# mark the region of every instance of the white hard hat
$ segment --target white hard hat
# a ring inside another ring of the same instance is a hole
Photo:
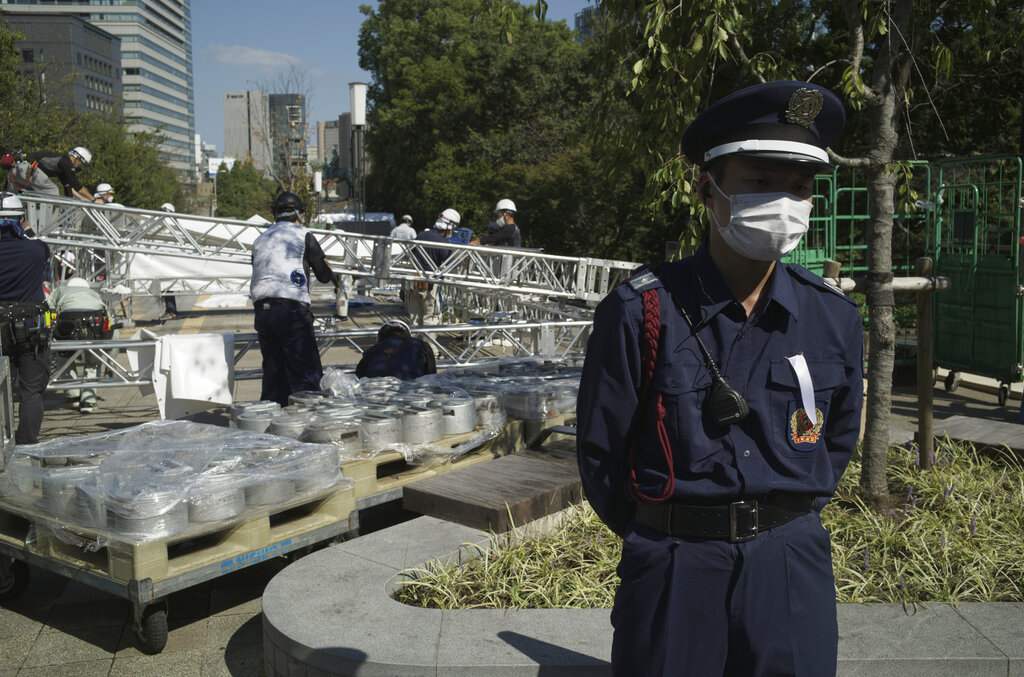
[[[96,193],[100,194],[111,193],[115,192],[113,186],[108,183],[100,183],[96,188]]]
[[[440,230],[445,230],[449,229],[441,219],[444,219],[456,226],[460,224],[461,218],[459,212],[452,208],[447,208],[441,212],[440,217],[434,227]],[[439,226],[445,226],[443,227],[437,227]]]
[[[404,223],[409,222],[407,223],[412,223],[413,219],[411,215],[406,214],[401,217],[401,222]]]
[[[167,212],[176,212],[175,206],[171,203],[167,202],[169,203],[164,203],[160,206],[160,210]]]
[[[509,211],[514,213],[517,211],[516,207],[514,203],[511,199],[500,199],[495,208],[495,212],[502,211]]]
[[[18,195],[9,194],[5,194],[0,202],[0,216],[15,216],[19,217],[24,216],[25,212],[24,206]]]
[[[78,277],[74,277],[69,279],[64,284],[69,287],[90,287],[90,285],[84,278]]]
[[[92,159],[92,155],[90,151],[83,147],[74,147],[69,153],[69,155],[76,157],[87,167],[91,164]]]

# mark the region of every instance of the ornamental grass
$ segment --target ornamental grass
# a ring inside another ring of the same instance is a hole
[[[887,469],[892,507],[885,510],[870,510],[859,496],[860,459],[855,455],[832,501],[822,510],[823,524],[832,534],[832,556],[839,603],[889,602],[911,604],[922,602],[1024,601],[1024,464],[1008,450],[976,450],[972,444],[939,440],[932,469],[918,468],[916,446],[890,448]],[[448,567],[408,570],[394,597],[407,604],[432,608],[610,608],[618,581],[615,570],[621,551],[621,540],[607,529],[586,503],[566,509],[558,527],[546,535],[508,546],[508,538],[492,535],[489,546],[475,550],[476,558]]]

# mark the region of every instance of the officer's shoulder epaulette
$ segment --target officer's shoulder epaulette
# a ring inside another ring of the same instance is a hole
[[[855,301],[844,293],[841,289],[830,283],[820,276],[799,265],[786,265],[785,268],[794,278],[803,283],[821,290],[826,290],[839,297],[851,304],[856,305]]]
[[[659,275],[649,266],[645,265],[635,269],[625,281],[619,287],[622,293],[632,296],[638,296],[646,290],[659,288],[664,286]]]

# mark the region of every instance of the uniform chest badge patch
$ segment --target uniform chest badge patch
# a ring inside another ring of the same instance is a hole
[[[816,423],[812,423],[804,408],[798,408],[790,415],[789,426],[789,434],[791,443],[799,449],[803,445],[816,445],[820,439],[824,417],[821,409],[816,408]]]
[[[302,272],[298,270],[294,270],[290,276],[290,280],[294,285],[299,286],[306,286],[306,276]]]

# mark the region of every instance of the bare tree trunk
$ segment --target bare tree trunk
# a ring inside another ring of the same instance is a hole
[[[886,465],[889,442],[892,379],[895,353],[894,300],[892,288],[892,238],[896,175],[888,169],[898,145],[896,87],[890,76],[892,69],[876,67],[874,87],[876,94],[867,107],[873,144],[868,172],[869,216],[867,299],[869,315],[869,336],[867,414],[862,450],[862,471],[860,484],[863,496],[868,503],[880,508],[887,508],[889,493],[886,478]]]
[[[868,187],[871,202],[870,213],[871,236],[868,241],[869,267],[867,278],[867,299],[869,314],[869,337],[867,411],[866,426],[862,449],[862,471],[860,484],[863,495],[867,502],[877,507],[887,507],[888,491],[886,476],[886,464],[889,441],[892,378],[895,354],[893,308],[891,248],[893,213],[892,209],[895,186],[895,176],[883,167],[874,166],[869,170]]]

